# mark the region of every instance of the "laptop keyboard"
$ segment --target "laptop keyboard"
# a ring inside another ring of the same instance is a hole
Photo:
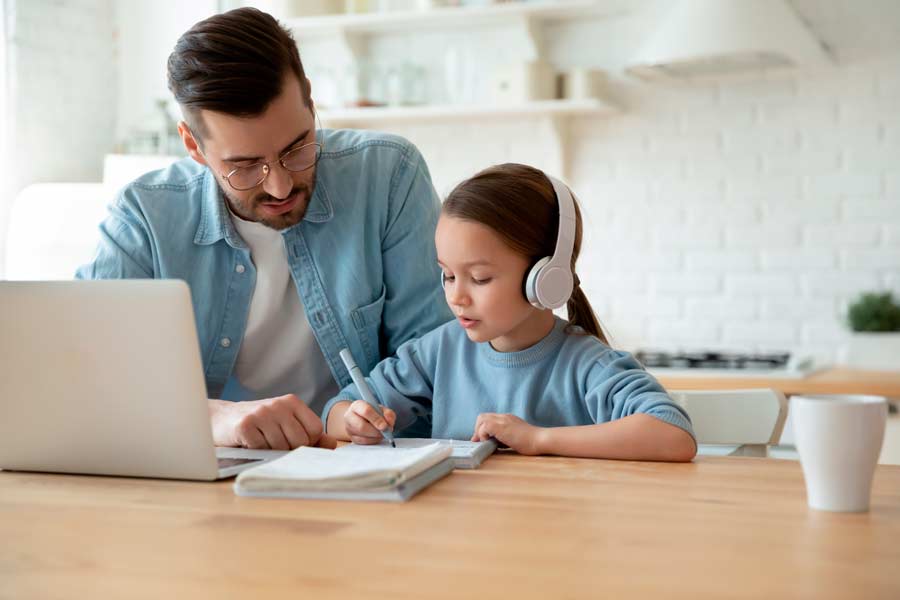
[[[261,462],[263,459],[255,458],[217,458],[218,468],[221,469],[244,464],[250,463]]]

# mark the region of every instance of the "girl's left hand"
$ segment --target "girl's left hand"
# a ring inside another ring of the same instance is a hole
[[[518,417],[510,414],[483,413],[478,416],[471,441],[484,441],[493,437],[510,448],[523,455],[536,455],[541,453],[538,442],[542,428],[531,425]]]

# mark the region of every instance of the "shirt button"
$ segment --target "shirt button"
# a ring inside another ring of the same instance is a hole
[[[235,271],[240,274],[245,272],[245,268],[243,264],[238,264],[237,266],[236,264]]]
[[[231,342],[230,338],[226,337],[225,337],[220,340],[220,344],[223,348],[227,348],[231,346]]]

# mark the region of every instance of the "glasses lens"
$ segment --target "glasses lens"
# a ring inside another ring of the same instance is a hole
[[[240,167],[236,169],[229,175],[228,180],[229,184],[235,189],[241,191],[252,189],[261,183],[265,176],[265,168],[263,164],[257,164],[244,167]]]
[[[293,150],[284,155],[281,160],[282,164],[287,170],[296,172],[308,169],[315,165],[319,157],[321,146],[317,143],[312,143]]]

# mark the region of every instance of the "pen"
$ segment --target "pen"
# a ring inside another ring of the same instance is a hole
[[[384,414],[367,383],[348,348],[346,348],[338,352],[341,358],[349,372],[352,379],[359,391],[364,401],[374,408],[378,415],[384,418]],[[389,429],[381,432],[390,443],[392,447],[396,447],[393,434]]]

